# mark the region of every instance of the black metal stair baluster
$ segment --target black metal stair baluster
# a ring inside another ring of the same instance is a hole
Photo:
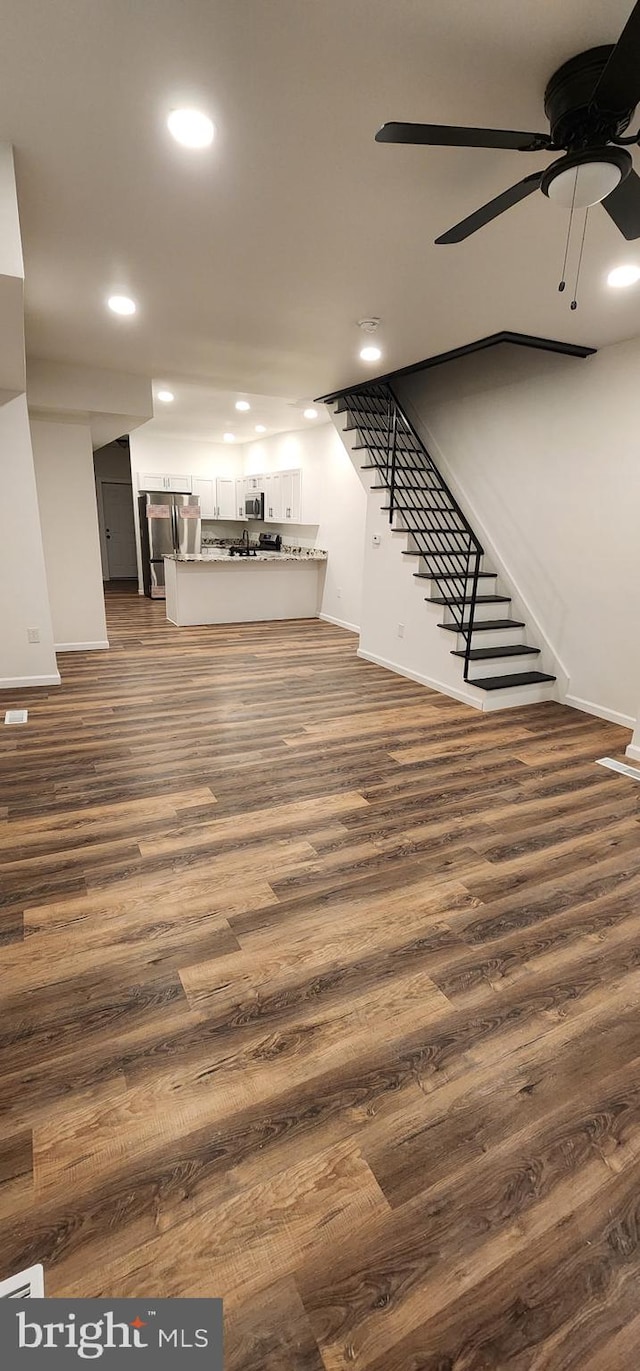
[[[397,413],[398,409],[396,400],[392,396],[393,402],[392,427],[391,438],[391,454],[390,485],[389,483],[390,495],[389,524],[392,524],[394,513],[396,469],[397,445]]]
[[[481,558],[479,553],[476,550],[472,590],[469,611],[469,624],[465,652],[463,678],[467,682],[469,679],[469,669],[475,613],[477,601],[478,584]]]

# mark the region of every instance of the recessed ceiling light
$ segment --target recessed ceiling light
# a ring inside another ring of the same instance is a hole
[[[609,272],[607,279],[609,286],[618,288],[623,287],[627,287],[634,284],[640,280],[640,267],[632,264],[626,264],[618,267]]]
[[[121,295],[113,295],[108,298],[107,304],[111,311],[120,315],[131,315],[135,313],[137,307],[135,301],[129,297]]]
[[[213,140],[215,132],[214,124],[208,116],[202,112],[191,108],[173,110],[169,115],[167,121],[168,127],[172,135],[181,145],[191,148],[202,148],[210,145]]]
[[[171,391],[167,390],[159,390],[157,393],[157,398],[164,403],[170,403],[175,399],[174,395]]]
[[[318,414],[318,410],[312,407],[304,408],[303,414],[306,419],[311,420],[317,418]]]
[[[235,435],[229,432],[225,432],[223,436],[224,441],[229,443],[235,441]]]
[[[251,407],[249,402],[245,400],[240,400],[235,403],[235,410],[243,412],[249,411]]]
[[[366,362],[375,362],[381,359],[382,353],[380,348],[376,346],[365,346],[360,351],[360,358]]]
[[[266,426],[265,426],[261,424],[257,424],[255,427],[255,431],[258,433],[265,433],[266,431]]]

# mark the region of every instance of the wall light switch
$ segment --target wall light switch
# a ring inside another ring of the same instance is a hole
[[[374,534],[372,537],[372,546],[376,547],[380,546],[381,542],[381,538],[379,534]]]

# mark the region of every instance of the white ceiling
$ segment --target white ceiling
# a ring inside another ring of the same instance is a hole
[[[154,384],[153,417],[145,426],[145,433],[176,438],[190,438],[210,442],[222,442],[225,431],[233,433],[237,443],[258,441],[273,434],[313,427],[328,420],[329,416],[325,406],[316,404],[317,417],[314,421],[305,419],[303,409],[311,404],[310,399],[294,400],[256,395],[243,391],[221,391],[210,386],[171,379],[171,382],[158,382]],[[174,401],[167,403],[158,400],[157,393],[165,388],[174,394]],[[245,412],[237,412],[234,403],[238,400],[249,402],[251,409]],[[265,425],[266,434],[256,433],[255,424]]]
[[[373,134],[384,120],[395,119],[546,129],[541,100],[546,80],[563,60],[591,45],[615,40],[632,6],[629,0],[363,0],[25,0],[3,0],[0,94],[0,137],[15,144],[26,265],[27,341],[31,355],[130,370],[175,384],[180,377],[269,396],[320,394],[366,374],[357,357],[357,319],[372,314],[383,318],[384,367],[395,367],[504,328],[599,344],[634,336],[640,327],[640,289],[612,293],[603,282],[607,269],[623,260],[640,260],[640,244],[626,244],[602,210],[591,212],[578,311],[558,291],[567,215],[539,193],[458,247],[435,247],[433,237],[477,206],[549,159],[549,155],[376,145]],[[165,128],[167,110],[183,103],[204,107],[216,121],[219,137],[207,152],[186,152],[173,143]],[[104,310],[104,296],[115,289],[133,294],[141,306],[135,319],[116,319]]]

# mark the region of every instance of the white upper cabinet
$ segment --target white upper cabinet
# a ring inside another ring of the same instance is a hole
[[[299,469],[280,473],[281,487],[281,523],[302,523],[301,473]]]
[[[264,521],[275,524],[303,522],[304,514],[302,506],[302,473],[300,468],[235,478],[231,477],[197,477],[147,473],[138,473],[139,490],[160,492],[165,491],[192,493],[199,499],[202,518],[229,521],[246,520],[245,499],[264,491],[265,503]],[[307,521],[314,522],[310,508],[307,512]]]
[[[192,492],[192,476],[168,475],[166,478],[167,484],[165,488],[173,492]]]
[[[198,478],[194,477],[192,484],[192,493],[198,498],[200,506],[201,517],[207,519],[211,519],[215,518],[214,483],[212,479],[206,478]]]
[[[282,517],[282,482],[280,473],[273,473],[266,476],[264,481],[265,499],[265,521],[279,523]]]
[[[234,478],[216,478],[216,517],[221,520],[233,520],[237,518],[236,511],[236,482]]]
[[[174,474],[158,474],[143,472],[138,472],[138,488],[143,491],[164,491],[192,493],[192,477]]]

